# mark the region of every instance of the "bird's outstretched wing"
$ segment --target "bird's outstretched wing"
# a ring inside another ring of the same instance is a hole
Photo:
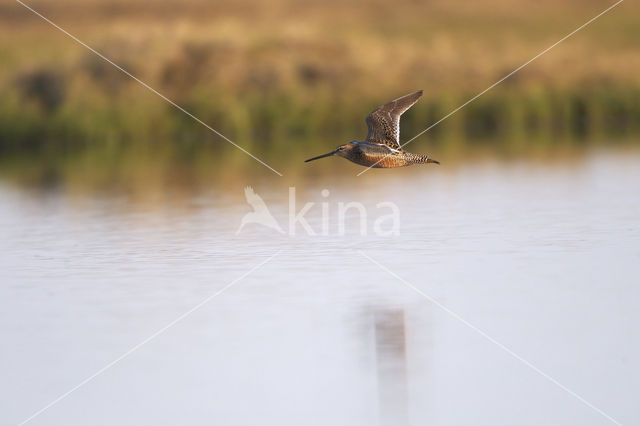
[[[411,94],[401,97],[379,107],[368,115],[366,119],[368,130],[366,141],[369,142],[384,144],[396,150],[402,150],[399,142],[400,130],[400,116],[407,110],[416,103],[422,95],[424,91],[420,90]]]
[[[248,186],[246,187],[245,188],[245,195],[247,202],[255,208],[257,208],[260,206],[265,206],[264,202],[260,196],[254,192],[253,188],[249,186]]]

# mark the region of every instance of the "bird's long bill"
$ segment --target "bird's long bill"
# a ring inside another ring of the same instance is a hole
[[[332,151],[332,152],[318,156],[305,160],[305,162],[308,162],[316,160],[322,158],[334,155],[336,151]]]

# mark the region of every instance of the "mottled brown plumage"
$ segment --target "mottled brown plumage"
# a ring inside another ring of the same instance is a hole
[[[329,153],[306,160],[307,162],[334,155],[340,156],[360,165],[377,168],[388,168],[408,166],[413,164],[440,163],[424,155],[405,152],[399,142],[400,130],[400,118],[402,114],[418,101],[423,92],[421,90],[392,101],[377,108],[367,116],[366,121],[368,128],[368,133],[365,141],[352,141],[347,144],[340,146],[333,151]]]
[[[423,91],[421,90],[399,98],[379,107],[373,111],[367,116],[366,121],[368,128],[368,133],[365,141],[370,142],[383,144],[395,149],[402,150],[399,142],[400,132],[400,118],[403,113],[416,103],[418,99],[422,96]]]

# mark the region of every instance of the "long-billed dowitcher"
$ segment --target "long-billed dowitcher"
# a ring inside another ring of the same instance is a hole
[[[411,94],[401,97],[377,108],[367,116],[366,121],[368,128],[368,133],[365,141],[353,141],[339,146],[331,152],[304,161],[307,162],[330,156],[336,155],[363,166],[378,168],[389,168],[430,163],[440,164],[439,162],[430,158],[426,155],[405,152],[399,142],[400,130],[400,118],[402,114],[418,101],[424,91],[420,90]]]

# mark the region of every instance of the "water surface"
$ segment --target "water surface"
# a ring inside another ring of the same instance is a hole
[[[480,330],[623,424],[640,423],[637,390],[640,385],[638,325],[640,262],[640,155],[597,154],[571,162],[467,165],[416,170],[309,179],[253,180],[184,196],[138,201],[117,194],[80,196],[62,190],[35,192],[4,184],[0,186],[1,307],[0,410],[3,425],[19,423],[235,280],[232,286],[32,420],[30,424],[159,425],[187,424],[360,425],[469,425],[612,424],[609,420],[480,334]],[[252,185],[287,230],[288,186],[296,185],[297,204],[316,203],[306,216],[316,233],[321,231],[323,201],[329,208],[329,235],[308,236],[298,227],[294,237],[252,224],[236,235],[242,216],[251,210],[242,196],[244,185]],[[393,201],[400,210],[400,236],[386,237],[371,234],[379,202]],[[337,235],[338,202],[359,201],[368,209],[367,236],[360,235],[358,217],[348,218],[345,235]],[[276,253],[280,253],[244,278],[237,279]],[[389,268],[382,270],[363,255]]]

